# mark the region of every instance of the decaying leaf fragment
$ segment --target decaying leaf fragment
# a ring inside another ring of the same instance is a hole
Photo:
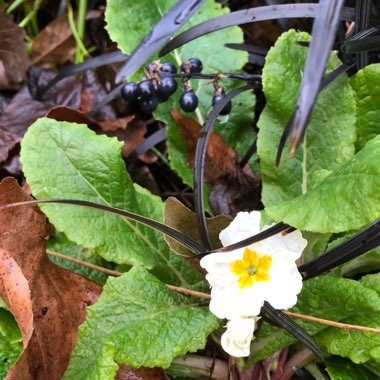
[[[14,316],[22,333],[24,350],[15,364],[10,370],[6,379],[23,380],[34,379],[49,380],[60,379],[66,370],[76,339],[78,326],[85,320],[85,307],[95,302],[101,292],[101,287],[95,283],[55,265],[49,260],[45,252],[45,245],[51,229],[44,215],[39,210],[37,206],[23,206],[0,211],[0,295]],[[7,177],[0,184],[0,204],[12,203],[31,199],[18,185],[15,179]]]
[[[9,16],[0,15],[0,89],[18,89],[23,81],[26,79],[26,71],[29,65],[29,61],[26,44],[24,40],[24,33],[23,29],[13,22]]]
[[[210,204],[213,210],[217,214],[235,215],[240,211],[246,211],[254,209],[261,209],[262,205],[260,199],[260,180],[252,171],[248,164],[241,168],[238,161],[238,155],[232,148],[225,144],[221,137],[213,131],[210,136],[206,152],[205,169],[204,177],[206,182],[212,186],[213,190],[210,195]],[[171,114],[177,125],[186,144],[188,155],[188,160],[191,166],[194,166],[195,151],[201,127],[197,121],[183,115],[175,109],[171,109]]]

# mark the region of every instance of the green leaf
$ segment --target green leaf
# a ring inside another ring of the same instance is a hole
[[[163,211],[163,203],[159,198],[140,188],[135,187],[127,173],[121,155],[122,144],[114,138],[109,138],[103,135],[97,135],[84,125],[56,121],[52,119],[43,118],[36,121],[28,130],[22,143],[21,158],[25,175],[37,199],[48,198],[80,199],[117,207],[158,220],[162,219]],[[132,265],[140,264],[151,270],[159,278],[169,283],[187,286],[200,281],[201,276],[180,258],[170,251],[161,234],[149,228],[126,219],[97,210],[74,206],[44,205],[43,210],[58,230],[64,232],[70,240],[83,247],[94,250],[107,261]]]
[[[295,108],[304,66],[308,50],[296,42],[310,40],[310,36],[306,33],[297,33],[294,29],[282,34],[267,56],[262,78],[264,91],[267,102],[266,106],[259,120],[258,150],[263,184],[262,199],[265,206],[271,206],[280,202],[290,200],[308,191],[326,175],[350,159],[354,155],[355,131],[355,105],[353,93],[348,83],[347,76],[342,75],[321,92],[319,96],[302,143],[294,156],[290,157],[286,155],[289,144],[285,146],[282,160],[279,167],[275,167],[275,159],[280,138],[287,123]],[[334,52],[330,57],[327,67],[327,73],[338,67],[341,63]]]
[[[346,359],[338,357],[332,357],[327,359],[326,363],[327,363],[326,369],[332,380],[373,380],[374,378],[374,373],[373,373],[362,366],[357,365]]]
[[[78,245],[72,242],[62,233],[57,233],[49,239],[47,249],[56,252],[66,255],[70,257],[79,259],[92,264],[111,269],[110,264],[93,251],[93,250],[79,247]],[[104,273],[71,261],[65,260],[49,254],[49,259],[56,264],[90,279],[102,285],[106,282],[108,275]]]
[[[167,368],[175,357],[204,348],[207,336],[219,326],[218,320],[209,312],[208,308],[201,308],[197,306],[198,299],[191,299],[171,291],[161,282],[140,267],[135,267],[119,278],[109,278],[97,303],[87,309],[87,319],[79,328],[77,343],[72,355],[69,367],[64,377],[66,379],[100,379],[104,380],[113,379],[119,364],[125,364],[135,367],[145,366],[150,367],[156,366]]]
[[[138,45],[143,38],[176,1],[174,0],[154,1],[145,0],[137,2],[130,0],[108,0],[106,9],[107,31],[122,51],[129,53]],[[233,27],[212,33],[187,44],[177,49],[163,58],[162,61],[171,61],[179,66],[181,62],[193,57],[197,57],[202,60],[205,73],[226,72],[239,72],[247,60],[246,52],[234,51],[226,48],[222,45],[229,42],[243,42],[243,34],[240,28]],[[254,97],[252,93],[244,93],[234,100],[232,111],[229,117],[222,117],[215,127],[226,143],[234,148],[242,156],[254,140],[255,135],[251,127],[254,103]],[[186,157],[186,147],[170,113],[170,109],[174,107],[178,109],[181,90],[179,87],[176,94],[166,102],[160,105],[154,116],[167,124],[168,132],[168,151],[171,164],[187,184],[192,186],[192,173]],[[206,81],[192,79],[190,83],[199,99],[199,107],[195,116],[198,122],[202,125],[211,107],[211,101],[214,89],[212,85]],[[223,8],[213,0],[208,0],[201,8],[181,29],[185,29],[211,18],[219,16],[228,12],[228,8]],[[219,81],[227,92],[239,84],[227,79]]]
[[[380,334],[365,332],[354,330],[349,330],[334,328],[327,328],[316,336],[317,342],[322,343],[327,349],[329,353],[349,358],[356,364],[365,363],[370,359],[380,363]],[[344,323],[362,326],[365,326],[378,329],[380,326],[380,316],[379,312],[372,312],[367,313],[359,313],[343,320]]]
[[[300,294],[296,306],[291,311],[298,313],[336,321],[342,321],[349,317],[357,315],[365,315],[372,312],[380,312],[380,296],[374,291],[364,286],[357,281],[329,276],[320,276],[304,282],[303,288]],[[255,362],[266,358],[285,346],[295,342],[295,339],[284,330],[272,326],[265,323],[260,327],[255,339],[251,350],[254,354],[251,360]],[[295,321],[310,334],[314,335],[328,327],[320,324],[306,322],[299,320]]]
[[[364,68],[358,72],[351,78],[350,83],[354,91],[357,113],[357,141],[356,146],[357,150],[362,149],[365,144],[380,133],[380,85],[380,64],[373,64]]]
[[[323,233],[335,233],[353,230],[357,230],[378,218],[380,211],[380,135],[366,143],[364,148],[355,155],[352,159],[335,171],[314,188],[305,194],[291,200],[266,208],[268,215],[276,221],[283,221],[299,229]]]
[[[10,312],[6,310],[1,308],[0,311],[0,378],[4,379],[9,369],[14,363],[16,361],[22,350],[22,340],[21,333],[15,320]]]

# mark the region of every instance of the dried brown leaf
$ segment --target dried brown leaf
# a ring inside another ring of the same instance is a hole
[[[169,226],[185,234],[201,244],[202,240],[199,231],[196,214],[181,203],[180,201],[173,197],[169,197],[165,203],[164,214],[164,223]],[[221,247],[222,245],[219,238],[219,233],[231,223],[232,218],[222,215],[211,218],[207,218],[207,224],[212,246],[215,249]],[[193,252],[175,240],[165,235],[164,236],[165,240],[173,251],[180,255],[193,260],[189,260],[202,274],[203,272],[199,265],[199,260]]]
[[[18,360],[8,373],[7,379],[32,379],[51,380],[60,379],[66,370],[76,339],[78,326],[85,320],[85,308],[95,302],[101,292],[101,287],[95,283],[89,280],[55,265],[48,258],[45,251],[46,242],[51,230],[44,215],[39,210],[37,206],[26,206],[0,210],[0,295],[14,316],[22,332],[24,349]],[[31,199],[18,185],[15,179],[7,177],[0,184],[0,204],[12,203]]]
[[[10,16],[0,15],[0,89],[18,89],[26,77],[26,71],[29,65],[29,61],[26,44],[24,40],[24,30],[12,21]]]
[[[206,152],[205,168],[204,175],[205,181],[213,187],[210,197],[210,204],[215,214],[222,214],[234,216],[240,211],[246,211],[256,209],[262,209],[262,205],[260,199],[261,190],[260,178],[254,174],[248,164],[241,168],[239,164],[239,158],[236,152],[232,148],[225,144],[221,137],[214,132],[211,132]],[[177,125],[186,144],[188,156],[188,160],[191,166],[194,166],[195,152],[196,146],[201,128],[198,122],[193,119],[186,117],[175,109],[172,109],[171,114]]]
[[[11,149],[19,142],[21,138],[0,125],[0,163],[4,161],[8,158],[8,154]]]
[[[137,369],[124,365],[119,367],[115,380],[170,380],[170,378],[166,375],[162,369],[158,368],[150,368],[142,367]]]

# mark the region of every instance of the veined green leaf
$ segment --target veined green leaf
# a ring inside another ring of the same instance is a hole
[[[130,0],[108,0],[106,12],[107,28],[112,38],[123,52],[130,53],[150,30],[153,25],[159,21],[160,17],[166,13],[175,2],[175,0],[151,1],[146,0],[137,2]],[[221,30],[198,39],[185,45],[164,57],[161,61],[170,61],[179,66],[184,61],[192,57],[196,57],[202,60],[205,73],[226,72],[239,72],[248,59],[245,52],[231,50],[222,46],[227,42],[243,42],[243,34],[240,28],[234,27],[225,30]],[[235,149],[242,156],[254,140],[255,135],[251,127],[254,103],[254,97],[252,93],[243,93],[233,101],[233,107],[229,116],[221,118],[215,127],[226,143]],[[161,104],[155,114],[156,118],[166,123],[168,130],[168,151],[171,164],[187,184],[192,186],[192,173],[186,157],[186,147],[179,131],[170,114],[170,108],[179,108],[179,99],[181,92],[181,87],[179,79],[179,90],[166,102]],[[199,99],[199,107],[193,117],[202,125],[210,109],[214,89],[212,84],[204,80],[191,79],[190,83]],[[194,16],[184,25],[183,29],[228,12],[213,0],[208,0]],[[219,82],[228,91],[240,84],[227,79]]]
[[[47,249],[56,252],[94,264],[99,266],[108,268],[110,267],[109,263],[92,250],[80,247],[76,244],[72,242],[62,233],[57,233],[49,239]],[[81,275],[90,279],[102,285],[106,282],[108,275],[102,272],[89,268],[77,263],[59,258],[50,254],[48,258],[56,264]]]
[[[159,366],[167,369],[174,357],[203,348],[208,335],[219,326],[218,320],[209,312],[208,308],[201,308],[197,305],[198,299],[191,299],[171,291],[161,282],[140,267],[135,267],[121,277],[109,279],[97,303],[87,309],[87,319],[79,328],[77,343],[64,379],[80,379],[87,380],[94,379],[112,380],[119,366],[115,363],[130,365],[134,367],[146,366],[150,367]]]
[[[380,134],[380,82],[380,64],[373,64],[364,68],[358,72],[351,78],[350,83],[354,91],[357,111],[357,141],[356,146],[357,150],[362,149],[366,142],[367,142],[379,134]]]
[[[299,296],[296,306],[291,311],[298,313],[336,321],[345,321],[348,317],[360,315],[365,315],[372,312],[379,313],[380,309],[380,296],[373,290],[368,288],[357,281],[329,276],[321,276],[305,281],[302,291]],[[253,356],[251,360],[255,362],[266,358],[283,347],[295,342],[295,339],[283,330],[264,323],[257,334],[252,346]],[[329,327],[324,325],[297,320],[297,323],[311,335],[313,335]]]
[[[380,135],[366,143],[364,148],[360,151],[349,161],[336,170],[310,191],[293,199],[265,208],[268,215],[276,221],[282,221],[302,230],[324,233],[335,233],[353,230],[357,230],[378,218],[380,211]]]
[[[163,204],[160,199],[146,191],[136,188],[127,173],[121,154],[122,144],[115,139],[96,134],[85,126],[73,123],[61,122],[46,118],[41,118],[30,127],[22,143],[21,158],[25,175],[37,199],[46,198],[60,198],[85,200],[120,208],[158,220],[163,218]],[[187,286],[199,282],[201,278],[188,264],[171,252],[160,233],[135,222],[96,210],[73,206],[51,205],[41,206],[57,229],[65,233],[70,240],[85,248],[93,249],[107,261],[113,261],[120,264],[143,265],[150,270],[161,279],[170,283]]]
[[[321,173],[325,175],[327,171],[333,171],[354,156],[355,131],[355,105],[353,93],[348,83],[347,76],[342,75],[321,92],[315,107],[306,133],[299,149],[293,157],[288,157],[284,154],[278,169],[275,165],[275,161],[278,145],[285,126],[294,110],[307,54],[307,49],[299,45],[298,41],[310,41],[310,36],[306,33],[297,33],[293,29],[281,35],[274,47],[268,53],[263,71],[263,87],[267,104],[259,120],[258,151],[260,162],[263,185],[262,200],[266,206],[271,206],[294,198],[309,191],[314,185],[320,181]],[[332,53],[327,68],[327,73],[338,67],[340,63],[336,55]],[[289,148],[287,144],[284,153]]]

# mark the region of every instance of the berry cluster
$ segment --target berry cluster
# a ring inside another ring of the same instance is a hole
[[[178,85],[174,77],[177,73],[177,69],[175,65],[169,62],[163,62],[156,61],[145,67],[145,75],[139,83],[133,82],[129,82],[124,85],[121,90],[121,94],[124,99],[129,102],[136,102],[139,108],[142,113],[151,113],[155,111],[159,104],[168,100],[170,96],[176,92]],[[189,84],[189,79],[192,74],[200,74],[204,66],[199,58],[191,58],[181,64],[182,80],[184,90],[180,98],[180,106],[183,111],[188,112],[193,112],[198,106],[198,99],[196,95]],[[214,80],[214,95],[211,102],[213,106],[222,99],[225,95],[223,87],[220,87]],[[223,109],[220,114],[227,115],[231,110],[232,105],[230,101]]]

